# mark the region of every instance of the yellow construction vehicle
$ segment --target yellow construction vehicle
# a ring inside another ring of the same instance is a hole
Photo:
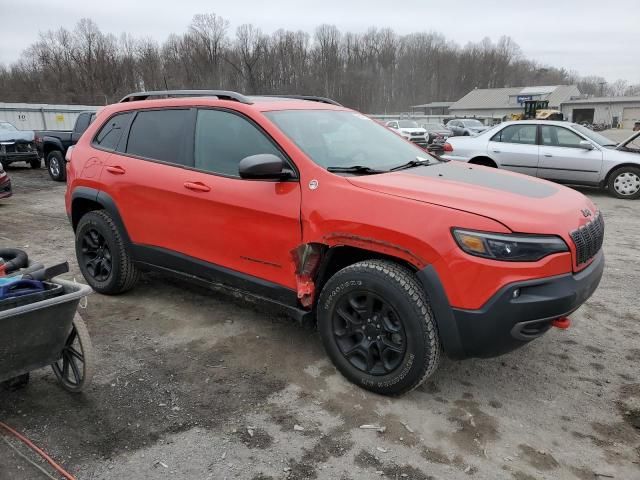
[[[548,100],[528,100],[524,102],[524,109],[523,113],[511,114],[511,120],[526,120],[530,119],[547,120],[564,120],[563,114],[558,110],[550,109],[548,108],[549,102]]]

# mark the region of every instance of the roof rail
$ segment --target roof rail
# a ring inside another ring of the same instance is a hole
[[[121,99],[119,103],[134,101],[145,100],[149,99],[151,97],[205,97],[216,97],[222,100],[230,100],[237,101],[241,103],[250,104],[254,103],[249,98],[237,92],[221,90],[165,90],[163,91],[147,91],[132,93],[127,95]]]
[[[270,94],[268,95],[259,95],[257,96],[268,97],[285,98],[303,100],[312,101],[329,104],[337,106],[343,106],[343,105],[329,98],[317,96],[307,95],[286,95]]]

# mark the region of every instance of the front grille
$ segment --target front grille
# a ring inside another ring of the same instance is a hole
[[[424,134],[422,133],[412,133],[410,134],[414,137],[424,137]]]
[[[599,252],[602,246],[604,237],[604,221],[600,212],[597,212],[593,220],[587,224],[570,233],[570,235],[576,247],[577,259],[577,265],[585,264]]]

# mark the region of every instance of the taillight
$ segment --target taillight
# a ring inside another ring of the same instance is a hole
[[[70,146],[67,150],[66,154],[65,155],[65,161],[67,162],[71,162],[72,154],[74,147],[75,146]]]
[[[453,148],[451,144],[447,142],[445,142],[443,147],[443,151],[446,152],[452,152],[453,150]]]

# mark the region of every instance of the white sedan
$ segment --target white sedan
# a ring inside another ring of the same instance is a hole
[[[502,123],[474,137],[451,137],[445,146],[443,158],[505,169],[567,184],[595,186],[608,189],[611,194],[619,198],[632,199],[640,198],[640,154],[628,145],[637,140],[638,133],[619,145],[613,141],[578,124],[556,121],[531,120]]]

